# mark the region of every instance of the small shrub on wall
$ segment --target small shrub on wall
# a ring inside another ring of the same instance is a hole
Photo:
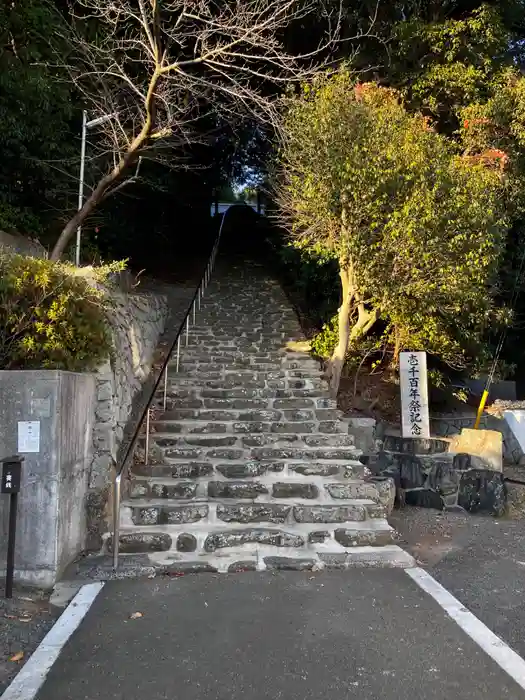
[[[75,276],[67,266],[44,260],[0,252],[0,369],[6,370],[21,369],[58,369],[72,371],[87,371],[93,369],[109,354],[111,346],[110,335],[106,324],[103,294],[81,277]]]
[[[321,358],[328,359],[332,354],[338,342],[338,316],[336,313],[328,322],[324,324],[322,330],[311,339],[311,349],[316,356]]]

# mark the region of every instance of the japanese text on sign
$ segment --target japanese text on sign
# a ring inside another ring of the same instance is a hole
[[[40,421],[18,421],[18,453],[40,453]]]
[[[400,354],[400,371],[402,414],[402,437],[425,438],[430,437],[429,425],[426,353],[422,352],[405,352]]]

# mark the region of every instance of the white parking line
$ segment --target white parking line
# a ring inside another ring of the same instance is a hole
[[[461,627],[464,632],[496,662],[518,685],[525,689],[525,660],[514,651],[501,639],[496,635],[427,572],[420,568],[406,569],[406,573],[427,593],[434,599],[449,616]]]
[[[104,585],[103,581],[84,585],[79,591],[29,659],[7,689],[1,696],[1,700],[33,700],[42,686],[50,669],[55,662],[66,643],[78,627],[92,605]]]

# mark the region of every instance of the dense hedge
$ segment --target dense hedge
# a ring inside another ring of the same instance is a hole
[[[74,275],[71,268],[45,260],[10,254],[0,251],[0,369],[59,369],[73,371],[86,371],[95,368],[110,352],[110,336],[105,317],[103,294],[81,277]]]

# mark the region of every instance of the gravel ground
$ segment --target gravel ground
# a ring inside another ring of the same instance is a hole
[[[10,600],[0,598],[0,696],[33,652],[44,637],[62,611],[50,605],[48,593],[32,589],[16,588]],[[19,661],[10,659],[14,658],[18,659],[23,654]]]
[[[392,526],[396,528],[402,538],[400,544],[413,555],[419,565],[428,568],[437,566],[446,559],[457,553],[476,550],[478,557],[480,544],[485,543],[485,556],[497,550],[502,558],[509,555],[518,541],[525,536],[525,519],[496,518],[486,515],[474,515],[458,512],[441,512],[436,510],[406,506],[400,510],[395,510],[389,519]]]
[[[435,565],[449,554],[462,548],[468,543],[471,538],[477,538],[482,530],[494,527],[494,521],[488,518],[457,512],[441,512],[436,510],[406,506],[402,509],[394,511],[390,518],[390,524],[398,531],[402,538],[400,544],[413,555],[419,566],[430,567]]]

